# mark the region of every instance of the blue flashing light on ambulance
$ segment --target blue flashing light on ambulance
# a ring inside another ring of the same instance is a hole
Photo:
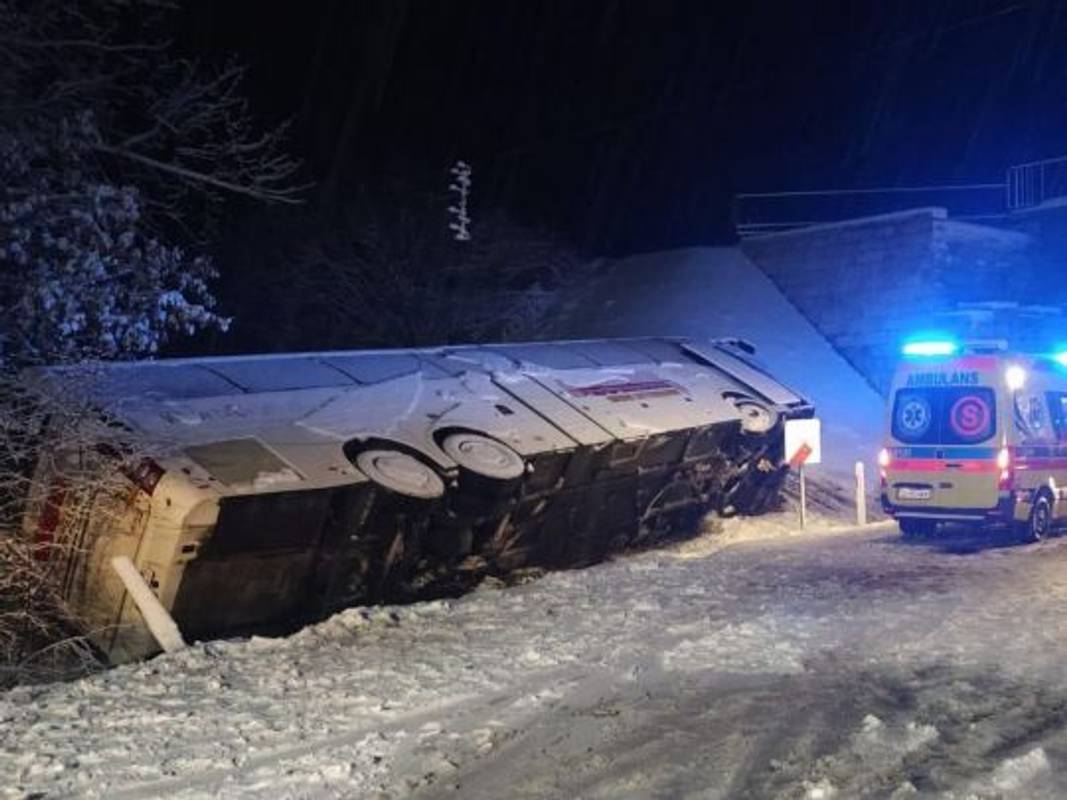
[[[897,520],[905,537],[933,534],[942,523],[958,522],[997,525],[1013,530],[1032,542],[1042,538],[1067,517],[1067,352],[1044,355],[1010,353],[1003,342],[958,343],[948,340],[908,342],[891,386],[885,448],[879,453],[882,508]]]
[[[925,357],[948,356],[954,355],[958,351],[958,346],[953,340],[916,340],[905,343],[902,349],[903,355],[911,357]]]

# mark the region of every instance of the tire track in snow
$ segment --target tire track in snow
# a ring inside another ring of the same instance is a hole
[[[411,730],[427,723],[435,722],[445,715],[454,714],[458,718],[480,712],[484,706],[505,703],[515,698],[514,688],[487,697],[473,694],[457,696],[431,704],[416,712],[391,717],[374,724],[367,724],[327,736],[315,738],[298,744],[262,749],[231,767],[213,768],[195,774],[108,788],[106,796],[112,800],[146,800],[185,791],[215,787],[227,782],[231,782],[262,767],[299,758],[312,753],[352,744],[375,734],[387,735]],[[548,670],[537,674],[538,683],[546,683],[575,678],[576,667],[568,666]],[[603,680],[599,675],[592,680]]]

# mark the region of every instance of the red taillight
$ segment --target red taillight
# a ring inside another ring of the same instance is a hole
[[[997,454],[996,464],[999,470],[998,485],[998,490],[1011,490],[1013,483],[1013,465],[1010,450],[1006,447],[1002,447]]]
[[[67,494],[67,485],[65,479],[57,477],[52,481],[38,517],[37,528],[35,539],[34,556],[35,560],[42,561],[49,560],[55,547],[55,542],[62,515],[62,510]]]
[[[877,461],[879,469],[880,484],[881,488],[886,488],[888,484],[887,475],[887,469],[891,462],[891,457],[887,448],[882,448],[878,454]]]

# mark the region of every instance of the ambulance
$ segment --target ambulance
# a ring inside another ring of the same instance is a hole
[[[904,345],[904,357],[894,377],[889,395],[886,445],[879,454],[882,508],[897,520],[905,538],[933,534],[941,524],[956,522],[1000,527],[1029,541],[1041,540],[1067,513],[1064,489],[1067,485],[1067,354],[1029,355],[1009,352],[1002,342],[959,343],[947,341],[912,341]]]

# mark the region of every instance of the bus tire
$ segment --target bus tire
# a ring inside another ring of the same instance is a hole
[[[459,515],[470,520],[501,517],[504,507],[516,494],[526,473],[526,464],[523,458],[507,445],[483,434],[469,431],[459,431],[446,435],[441,444],[442,449],[459,467],[456,489],[450,496],[450,508]]]
[[[1020,525],[1020,530],[1023,540],[1030,543],[1038,542],[1048,536],[1051,527],[1052,515],[1052,506],[1048,495],[1043,492],[1036,497],[1028,519]]]
[[[460,431],[446,436],[441,445],[445,453],[463,469],[496,482],[505,483],[516,481],[524,475],[526,470],[523,458],[510,447],[486,435],[467,431]]]
[[[780,414],[773,408],[767,404],[750,397],[740,395],[733,398],[733,403],[740,417],[742,434],[747,437],[769,437],[778,427],[780,420]]]
[[[445,494],[444,482],[433,468],[408,453],[397,450],[383,448],[364,450],[355,457],[355,465],[373,483],[393,494],[421,501],[437,500]]]

